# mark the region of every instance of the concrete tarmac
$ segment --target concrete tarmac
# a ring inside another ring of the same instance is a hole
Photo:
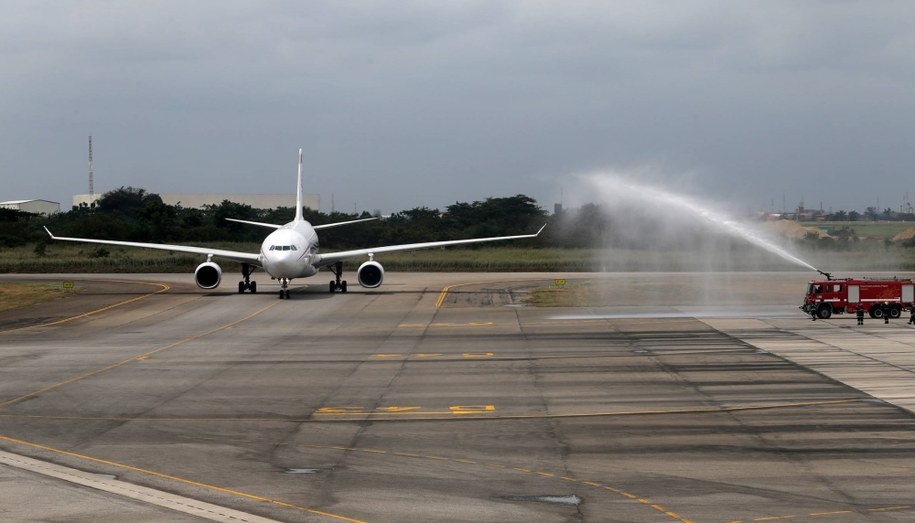
[[[295,282],[291,300],[278,300],[268,279],[258,279],[259,294],[235,295],[229,274],[218,293],[194,289],[190,275],[2,275],[0,282],[40,279],[52,283],[74,282],[79,295],[0,314],[0,517],[9,521],[502,521],[741,522],[764,521],[912,521],[915,517],[915,419],[912,414],[915,329],[900,320],[855,325],[854,317],[812,321],[797,310],[809,273],[658,274],[392,274],[379,289],[329,295],[324,280]],[[526,302],[534,288],[563,294],[586,286],[599,307],[532,307]]]

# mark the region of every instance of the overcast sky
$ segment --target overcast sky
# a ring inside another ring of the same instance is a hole
[[[87,140],[93,135],[96,193],[131,185],[153,192],[285,193],[293,191],[297,148],[304,148],[307,192],[320,194],[324,211],[357,209],[390,212],[524,193],[545,207],[580,194],[578,174],[611,171],[741,209],[794,208],[801,200],[810,208],[861,210],[870,205],[899,209],[910,191],[915,200],[915,1],[595,1],[591,2],[483,1],[110,1],[84,0],[77,2],[17,1],[5,3],[0,23],[0,179],[0,200],[43,197],[69,206],[72,194],[87,193]]]

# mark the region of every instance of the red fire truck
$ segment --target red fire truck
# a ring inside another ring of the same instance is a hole
[[[806,313],[824,319],[830,318],[832,314],[853,313],[860,307],[873,318],[882,318],[886,315],[891,318],[898,318],[904,309],[912,308],[915,297],[915,283],[910,279],[832,279],[831,275],[825,273],[828,280],[810,281],[807,286],[803,304],[800,308]]]

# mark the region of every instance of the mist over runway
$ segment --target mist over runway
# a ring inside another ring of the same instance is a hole
[[[1,276],[0,280],[72,281],[82,291],[77,297],[0,314],[0,449],[11,457],[0,459],[0,511],[10,520],[44,520],[72,508],[97,521],[229,519],[297,521],[694,521],[825,520],[907,521],[915,514],[915,417],[896,401],[911,381],[915,332],[902,321],[886,324],[871,320],[859,329],[852,317],[813,322],[796,308],[809,273],[734,273],[726,275],[662,273],[572,274],[390,273],[381,289],[329,295],[324,284],[293,286],[290,300],[277,300],[267,280],[260,294],[198,291],[188,275]],[[527,299],[535,289],[554,287],[559,276],[571,284],[598,285],[606,300],[586,307],[532,307]],[[41,462],[116,482],[86,490],[67,475],[48,476]],[[175,496],[153,505],[145,498],[123,494],[134,486]],[[715,305],[693,306],[696,296],[707,296]],[[38,491],[47,504],[22,503]],[[39,465],[12,463],[18,456],[38,460]]]

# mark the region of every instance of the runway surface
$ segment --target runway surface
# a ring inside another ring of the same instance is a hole
[[[194,289],[190,275],[63,275],[39,277],[47,282],[74,282],[79,295],[0,314],[0,518],[6,521],[480,521],[752,522],[757,521],[912,521],[915,517],[915,381],[915,329],[900,320],[887,324],[873,320],[858,328],[853,317],[812,321],[797,310],[808,273],[692,274],[391,274],[381,288],[330,295],[322,279],[294,287],[291,300],[278,300],[268,279],[260,278],[258,295],[232,293]],[[540,308],[525,303],[531,289],[555,287],[560,277],[569,285],[599,285],[607,299],[595,307]],[[35,276],[2,275],[0,282],[39,279]]]

